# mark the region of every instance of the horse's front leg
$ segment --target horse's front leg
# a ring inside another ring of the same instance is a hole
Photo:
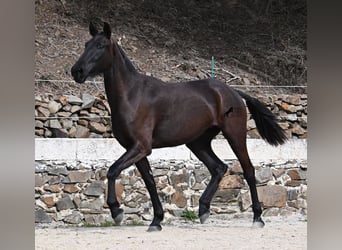
[[[157,191],[156,186],[149,163],[146,157],[136,163],[136,165],[145,183],[147,189],[150,195],[153,207],[154,215],[154,216],[153,220],[148,229],[149,232],[162,230],[160,223],[163,220],[164,216],[162,205],[159,198]]]
[[[144,150],[140,145],[136,145],[125,152],[109,169],[107,173],[108,185],[108,190],[107,203],[110,209],[112,217],[116,224],[120,224],[123,219],[123,209],[120,208],[120,205],[117,199],[115,189],[115,181],[123,170],[127,168],[140,160],[145,157],[150,153],[150,150]]]

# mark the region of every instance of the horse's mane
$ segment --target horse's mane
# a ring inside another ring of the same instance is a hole
[[[126,65],[130,72],[131,71],[136,71],[136,69],[133,64],[126,55],[126,54],[122,48],[119,44],[115,42],[115,44],[119,49],[121,55]]]

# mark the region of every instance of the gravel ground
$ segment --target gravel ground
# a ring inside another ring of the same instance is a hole
[[[118,248],[123,249],[147,249],[151,250],[156,249],[197,249],[195,250],[205,249],[297,249],[295,250],[307,249],[307,224],[306,220],[303,216],[297,215],[285,217],[265,217],[264,220],[267,225],[263,228],[251,228],[251,218],[229,216],[213,216],[209,218],[207,223],[203,224],[178,221],[163,226],[163,231],[150,233],[146,232],[147,226],[129,226],[88,228],[84,227],[48,227],[36,226],[35,235],[35,249],[114,249]]]

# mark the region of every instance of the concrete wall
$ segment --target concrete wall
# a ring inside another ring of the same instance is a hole
[[[53,139],[41,138],[35,138],[35,160],[114,160],[119,158],[125,151],[119,144],[116,139],[79,139],[57,138]],[[300,160],[307,159],[307,139],[292,139],[282,146],[276,147],[271,146],[260,139],[247,139],[247,145],[250,157],[252,161],[269,160],[273,159],[282,160],[293,159]],[[198,159],[186,146],[182,145],[177,147],[154,149],[152,153],[148,158],[152,160],[165,159],[163,160],[178,159],[183,160]],[[212,141],[212,146],[214,151],[221,160],[229,160],[236,159],[235,155],[232,151],[228,143],[225,139],[217,139]]]

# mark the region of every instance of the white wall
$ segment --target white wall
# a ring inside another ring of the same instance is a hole
[[[99,159],[106,160],[117,160],[125,151],[115,139],[80,139],[58,138],[51,139],[43,138],[35,138],[35,160],[95,160]],[[276,147],[270,146],[260,139],[247,139],[248,150],[252,161],[257,160],[307,160],[307,139],[291,139],[286,144]],[[173,159],[187,160],[188,159],[197,159],[185,145],[170,148],[154,149],[152,153],[148,158],[153,160],[162,159],[168,160]],[[236,159],[235,155],[232,151],[226,140],[222,139],[217,139],[212,141],[212,146],[214,151],[220,159],[225,160]]]

